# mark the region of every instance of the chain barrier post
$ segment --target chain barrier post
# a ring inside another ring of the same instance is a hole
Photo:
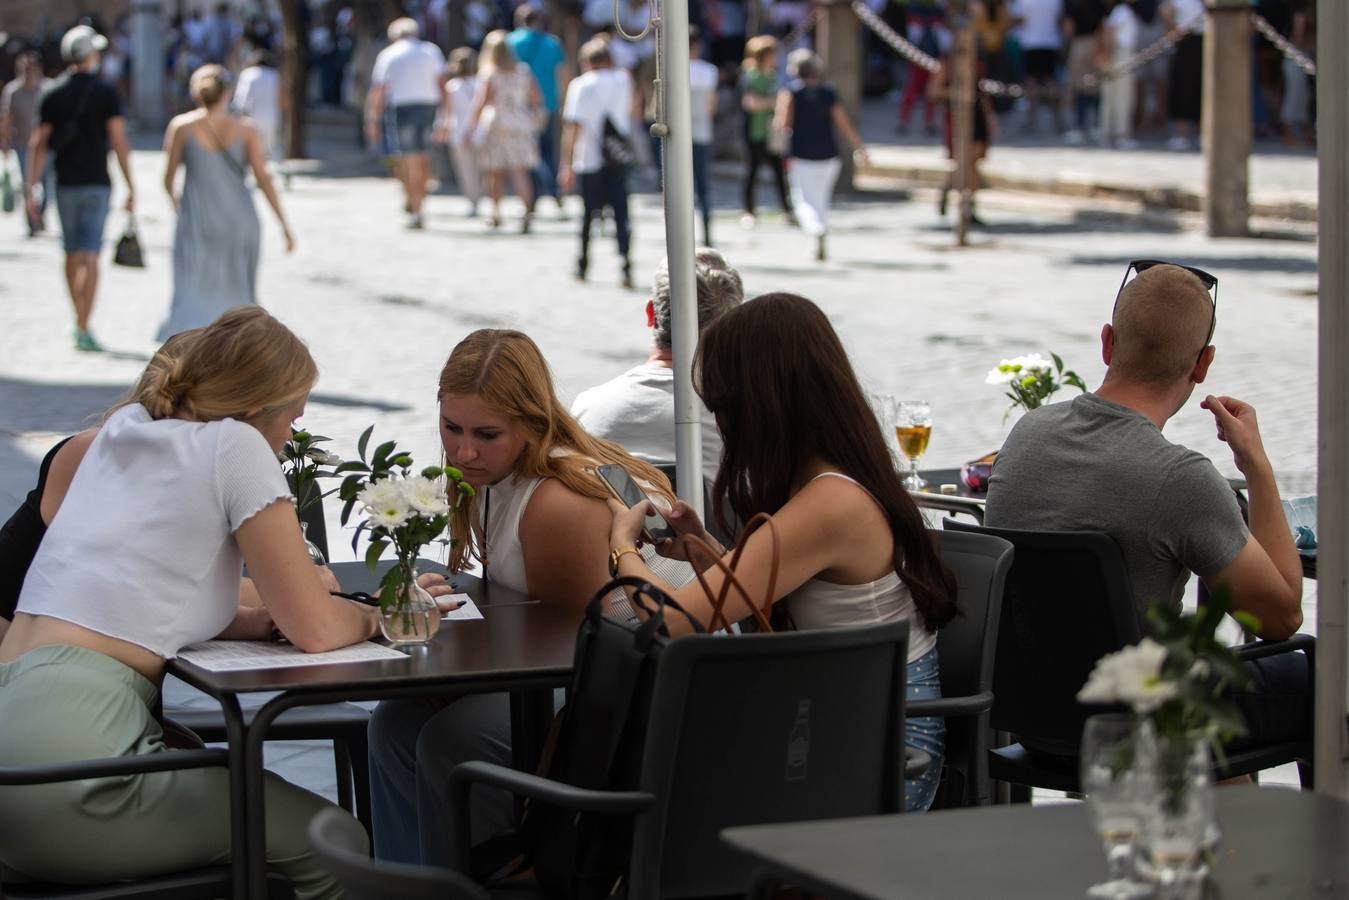
[[[1237,237],[1249,234],[1248,168],[1252,142],[1251,89],[1251,0],[1207,0],[1206,28],[1203,45],[1203,88],[1201,130],[1206,169],[1206,185],[1204,207],[1208,234],[1212,237]]]
[[[824,0],[816,26],[817,45],[824,67],[826,80],[835,88],[839,101],[853,121],[860,123],[862,37],[862,30],[847,0]],[[839,153],[842,166],[837,184],[838,190],[848,194],[855,190],[854,182],[855,168],[851,153]]]
[[[1344,252],[1349,236],[1349,119],[1344,98],[1349,95],[1349,59],[1341,43],[1349,32],[1349,5],[1342,0],[1320,0],[1318,7],[1317,65],[1318,226],[1319,363],[1318,384],[1318,545],[1316,689],[1314,776],[1316,791],[1328,796],[1349,799],[1349,766],[1347,762],[1346,712],[1349,699],[1346,626],[1349,618],[1349,359],[1343,351],[1349,340],[1349,255]]]
[[[950,8],[953,36],[952,52],[950,58],[951,71],[948,85],[954,171],[953,182],[958,199],[955,221],[955,239],[958,246],[968,246],[974,186],[970,177],[973,167],[972,152],[973,127],[977,101],[977,55],[973,30],[966,2],[953,2]]]

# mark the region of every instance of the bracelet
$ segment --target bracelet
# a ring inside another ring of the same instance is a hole
[[[622,557],[629,554],[633,554],[641,557],[640,551],[635,547],[631,545],[625,545],[611,550],[609,565],[611,576],[617,577],[619,563]]]

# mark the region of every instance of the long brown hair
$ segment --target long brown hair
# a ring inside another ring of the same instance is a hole
[[[538,346],[523,332],[503,329],[480,329],[468,335],[453,349],[441,372],[437,399],[449,394],[479,397],[495,412],[516,421],[522,428],[526,444],[514,466],[515,476],[553,478],[578,495],[603,500],[610,496],[593,470],[598,464],[618,464],[653,493],[673,502],[674,496],[667,478],[649,463],[637,459],[615,444],[588,434],[557,399],[549,369]],[[451,552],[450,570],[459,571],[471,555],[480,560],[482,537],[477,526],[479,496],[459,506],[451,521],[451,535],[458,539]]]
[[[715,318],[702,333],[695,362],[698,393],[714,416],[724,441],[721,464],[713,489],[713,505],[724,529],[728,524],[722,511],[726,502],[742,522],[759,512],[773,513],[786,504],[812,458],[824,460],[861,484],[882,507],[894,536],[894,570],[909,589],[926,629],[935,631],[956,615],[954,578],[941,561],[918,508],[902,484],[878,422],[868,403],[840,340],[824,313],[813,302],[794,294],[774,293],[750,301]]]

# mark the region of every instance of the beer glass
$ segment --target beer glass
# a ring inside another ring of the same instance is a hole
[[[918,473],[918,462],[927,449],[930,440],[932,427],[931,409],[928,401],[920,400],[904,400],[897,403],[894,419],[895,430],[900,451],[909,464],[908,473],[902,483],[910,490],[917,490],[928,483]]]

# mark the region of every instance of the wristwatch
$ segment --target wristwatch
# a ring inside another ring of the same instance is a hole
[[[635,546],[626,545],[611,550],[610,556],[609,567],[611,576],[617,577],[619,561],[624,555],[631,554],[641,555]]]

